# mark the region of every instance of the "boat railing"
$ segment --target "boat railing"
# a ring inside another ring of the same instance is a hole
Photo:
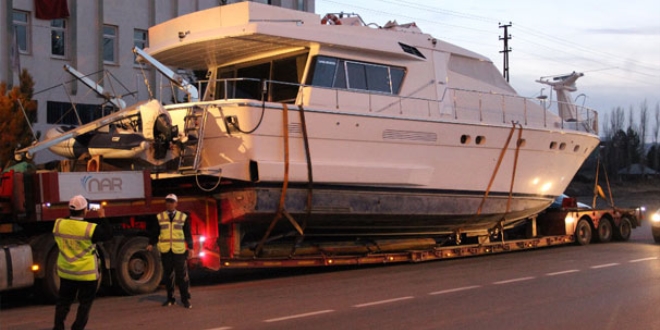
[[[527,127],[551,128],[565,130],[580,131],[598,134],[598,115],[595,110],[569,102],[563,102],[508,94],[456,88],[444,88],[440,99],[432,99],[421,97],[395,95],[388,93],[349,89],[321,87],[281,81],[252,78],[223,78],[215,80],[214,100],[247,99],[274,102],[296,103],[306,106],[319,106],[332,107],[338,111],[358,111],[416,118],[434,119],[491,124],[496,123],[508,124],[515,122]],[[209,80],[198,82],[199,91],[205,91]]]

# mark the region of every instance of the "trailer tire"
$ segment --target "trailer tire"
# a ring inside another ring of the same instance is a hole
[[[39,288],[41,292],[41,296],[44,302],[52,303],[56,302],[59,296],[60,279],[57,273],[57,262],[59,251],[56,245],[52,250],[48,252],[45,262],[44,277],[40,279]]]
[[[619,225],[614,233],[616,239],[622,241],[627,241],[630,239],[632,230],[632,223],[628,216],[623,216],[620,221]]]
[[[660,243],[660,228],[656,227],[652,227],[652,233],[654,240],[656,243]]]
[[[155,291],[160,283],[163,273],[163,268],[158,253],[155,249],[149,252],[145,249],[148,244],[148,239],[145,237],[132,237],[125,242],[119,250],[115,275],[119,288],[126,294],[130,295],[147,293]]]
[[[597,232],[597,236],[598,242],[603,243],[607,243],[611,241],[612,240],[613,232],[612,223],[609,219],[605,218],[601,218],[599,222]]]
[[[574,233],[576,244],[584,246],[589,244],[592,238],[592,228],[588,220],[583,218],[579,220],[575,228],[575,235]]]
[[[57,261],[59,253],[59,249],[56,245],[48,254],[45,260],[45,265],[44,276],[40,281],[41,298],[42,298],[44,302],[50,303],[54,303],[59,299],[60,278],[57,272]],[[100,260],[96,263],[99,264],[99,271],[97,285],[97,291],[100,289],[103,273]],[[98,256],[97,259],[100,259]]]

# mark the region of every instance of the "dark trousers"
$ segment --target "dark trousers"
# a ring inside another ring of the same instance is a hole
[[[176,254],[170,251],[170,252],[160,254],[164,270],[164,275],[167,291],[167,296],[168,300],[174,300],[175,282],[178,287],[181,295],[181,300],[185,302],[190,300],[189,285],[189,279],[186,260],[186,254]]]
[[[61,330],[65,329],[64,324],[66,318],[70,310],[70,307],[77,297],[79,302],[79,306],[77,312],[75,321],[72,326],[72,330],[84,329],[88,321],[89,313],[91,309],[93,301],[96,295],[97,287],[97,281],[77,281],[60,278],[59,298],[56,305],[54,325],[54,330]]]

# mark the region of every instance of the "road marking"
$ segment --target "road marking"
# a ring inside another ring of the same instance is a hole
[[[205,329],[208,330],[228,330],[233,328],[231,327],[218,327],[220,328]]]
[[[412,299],[415,297],[411,296],[406,296],[408,297],[402,297],[384,300],[366,303],[356,305],[352,306],[358,308],[377,305],[390,303],[405,300]]]
[[[575,269],[571,270],[561,271],[557,272],[547,273],[546,276],[552,276],[565,274],[579,272],[579,270],[576,270]]]
[[[597,269],[609,267],[620,265],[619,263],[610,263],[608,264],[604,264],[592,266],[589,268],[593,269]]]
[[[462,287],[450,289],[433,292],[429,293],[429,295],[437,295],[450,293],[468,290],[482,287],[479,285],[476,285],[472,286]]]
[[[501,284],[505,284],[517,282],[531,280],[535,278],[536,277],[529,276],[531,277],[525,277],[513,279],[506,280],[495,282],[492,283],[498,285]]]
[[[650,258],[646,258],[631,260],[628,262],[632,263],[640,262],[645,261],[656,260],[659,258],[657,257],[648,257]]]
[[[265,320],[262,322],[275,322],[287,320],[298,318],[301,318],[323,314],[334,312],[334,310],[320,310],[322,311],[318,311],[301,314],[287,316],[276,318]]]

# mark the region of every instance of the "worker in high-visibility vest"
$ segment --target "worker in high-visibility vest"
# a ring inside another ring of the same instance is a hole
[[[72,305],[77,296],[79,304],[72,330],[84,329],[88,321],[89,313],[96,293],[99,276],[99,270],[95,243],[111,239],[113,235],[112,228],[106,220],[100,220],[95,223],[83,220],[87,214],[89,204],[86,198],[80,195],[75,195],[69,202],[70,217],[57,219],[54,225],[53,234],[59,250],[57,262],[57,273],[60,278],[59,295],[55,313],[54,330],[64,329],[64,323]],[[103,209],[99,207],[98,212],[99,217],[104,219],[105,213]]]
[[[166,210],[157,215],[158,226],[151,226],[149,244],[146,249],[150,252],[156,244],[160,253],[163,266],[167,293],[167,299],[162,306],[170,306],[174,305],[176,301],[174,297],[175,282],[179,289],[182,303],[185,308],[192,308],[189,287],[189,279],[186,261],[189,255],[189,250],[193,249],[193,243],[188,216],[184,213],[176,209],[178,204],[178,197],[174,194],[168,194],[165,200]]]

